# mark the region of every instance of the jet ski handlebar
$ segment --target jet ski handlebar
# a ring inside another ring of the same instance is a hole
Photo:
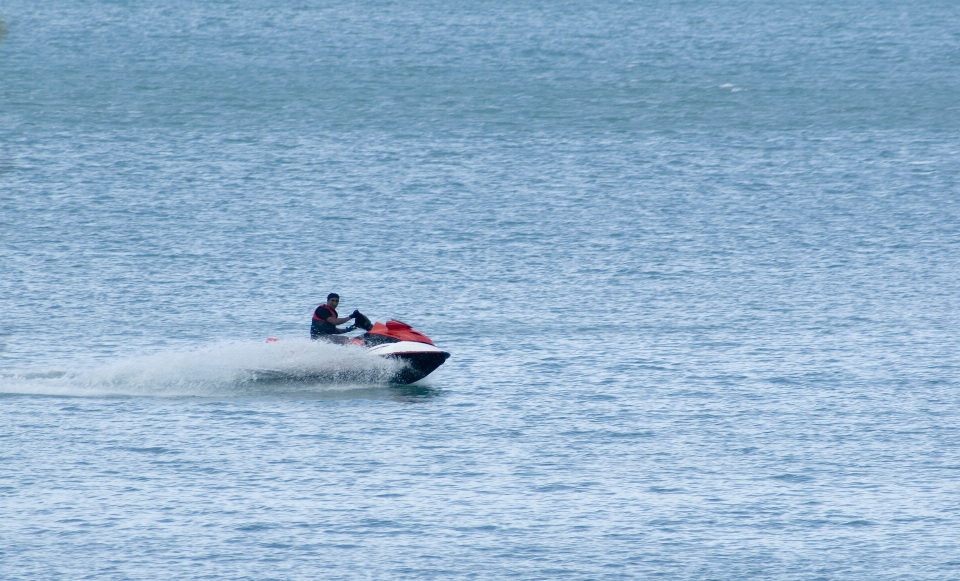
[[[373,326],[373,324],[369,318],[364,315],[357,310],[355,310],[351,315],[354,320],[354,324],[346,330],[351,331],[357,328],[360,328],[368,332]]]

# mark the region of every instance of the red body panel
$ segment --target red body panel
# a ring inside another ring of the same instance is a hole
[[[402,341],[407,341],[418,342],[433,345],[435,344],[426,336],[413,329],[408,325],[399,321],[393,320],[388,320],[385,325],[380,323],[375,323],[368,333],[371,334],[390,337]]]

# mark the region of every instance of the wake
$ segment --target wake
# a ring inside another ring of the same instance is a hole
[[[72,371],[50,370],[0,374],[0,394],[33,394],[75,396],[235,396],[337,390],[388,384],[402,363],[371,354],[362,348],[300,339],[274,342],[223,342],[194,349],[163,352],[151,355],[130,357],[87,369]]]

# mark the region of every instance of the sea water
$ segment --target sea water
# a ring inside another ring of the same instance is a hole
[[[960,574],[960,15],[955,2],[626,1],[404,2],[4,0],[0,41],[0,579],[957,579]],[[453,355],[437,372],[413,386],[391,386],[384,362],[366,353],[307,341],[311,312],[332,291],[341,293],[341,311],[408,322]],[[327,369],[329,377],[311,381],[260,381],[257,369]]]

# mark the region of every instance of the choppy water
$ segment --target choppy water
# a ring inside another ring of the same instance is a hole
[[[343,6],[305,1],[6,2],[0,5],[0,564],[2,579],[319,579],[386,578],[956,579],[960,573],[960,13],[953,2],[517,2],[383,2]],[[380,359],[307,341],[310,312],[332,289],[342,295],[342,309],[410,322],[454,355],[418,386],[390,387]],[[329,369],[329,382],[258,382],[251,368]]]

